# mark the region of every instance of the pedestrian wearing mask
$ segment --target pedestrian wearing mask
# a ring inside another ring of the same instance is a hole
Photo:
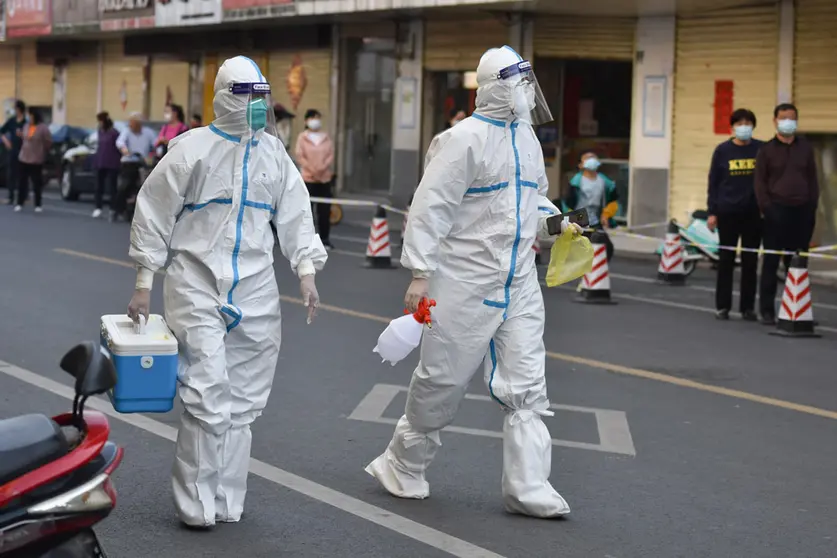
[[[774,111],[774,121],[777,131],[776,136],[760,148],[756,161],[755,180],[755,191],[759,207],[764,217],[764,249],[792,252],[808,250],[813,233],[819,196],[818,174],[813,149],[807,139],[796,135],[798,115],[798,109],[793,104],[779,104]],[[775,325],[775,300],[780,255],[764,254],[759,296],[762,321],[765,325]],[[785,256],[785,267],[789,268],[791,256]]]
[[[19,156],[23,141],[22,135],[19,132],[26,126],[26,104],[22,101],[18,99],[15,103],[14,115],[9,118],[0,129],[0,136],[6,150],[6,183],[8,190],[8,201],[9,205],[14,205],[15,192],[18,188],[19,184],[20,168]]]
[[[28,125],[23,129],[16,132],[22,136],[22,143],[19,158],[20,163],[19,186],[17,201],[15,212],[20,212],[27,199],[30,180],[34,191],[35,213],[42,213],[43,168],[47,155],[52,145],[52,137],[48,127],[43,121],[40,111],[30,106]]]
[[[738,246],[739,239],[743,248],[758,250],[761,243],[762,231],[762,222],[756,197],[754,183],[757,164],[757,155],[764,142],[752,138],[757,118],[751,110],[739,109],[731,114],[730,123],[734,131],[734,137],[718,145],[713,153],[708,178],[708,228],[713,231],[717,228],[721,246]],[[732,306],[733,277],[736,257],[736,251],[720,249],[716,285],[716,317],[721,320],[728,320]],[[758,252],[741,252],[741,284],[740,309],[741,317],[747,321],[756,321],[755,304],[757,284]]]
[[[611,228],[616,224],[611,220],[617,211],[618,195],[615,183],[603,173],[598,171],[602,163],[594,152],[586,152],[581,155],[578,166],[579,172],[570,179],[568,194],[561,200],[563,212],[585,208],[587,209],[590,228],[600,230]],[[606,234],[606,250],[608,261],[612,258],[614,251],[614,246]],[[589,237],[591,233],[586,231],[585,236]]]
[[[116,144],[119,134],[115,128],[107,112],[102,112],[97,115],[99,127],[97,134],[97,148],[94,158],[94,166],[97,170],[97,186],[95,196],[95,208],[92,217],[97,218],[101,217],[103,205],[103,195],[106,190],[108,194],[111,217],[113,219],[117,195],[117,186],[121,165],[120,161],[122,156]]]
[[[334,146],[332,140],[322,128],[321,112],[310,108],[305,114],[305,129],[298,137],[295,149],[295,158],[311,197],[333,198],[333,182],[334,174],[332,168],[334,160]],[[330,221],[331,203],[315,203],[312,210],[316,215],[317,231],[324,245],[328,248],[333,248],[329,237],[330,231]]]
[[[164,121],[166,122],[161,129],[154,145],[157,157],[161,157],[165,154],[169,142],[177,136],[189,130],[185,123],[185,115],[183,109],[180,105],[172,104],[166,106],[164,113]]]

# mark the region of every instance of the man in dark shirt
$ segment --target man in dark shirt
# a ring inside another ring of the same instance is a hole
[[[713,155],[709,172],[708,187],[709,230],[717,228],[721,246],[737,246],[740,238],[743,248],[758,249],[761,243],[762,223],[754,187],[754,178],[757,154],[764,143],[752,138],[757,119],[751,110],[739,109],[731,114],[730,122],[735,134],[733,138],[718,145]],[[716,288],[716,318],[724,320],[728,319],[732,304],[732,293],[735,262],[735,250],[720,250]],[[758,270],[758,255],[754,252],[742,252],[741,257],[741,285],[740,310],[743,320],[756,321],[755,304]]]
[[[819,197],[818,177],[813,148],[805,138],[796,136],[798,110],[792,104],[779,104],[773,112],[778,134],[761,148],[756,161],[755,190],[760,209],[765,218],[764,241],[765,249],[793,251],[807,251],[813,234],[816,213]],[[763,264],[759,297],[763,324],[775,325],[775,301],[779,255],[765,254]],[[785,264],[789,266],[791,256],[785,256]]]
[[[17,100],[15,104],[15,114],[6,121],[0,129],[0,139],[3,143],[6,151],[6,184],[9,190],[8,200],[10,205],[14,205],[14,192],[16,191],[19,180],[20,167],[19,158],[21,148],[23,143],[22,132],[26,123],[26,106],[23,101]]]

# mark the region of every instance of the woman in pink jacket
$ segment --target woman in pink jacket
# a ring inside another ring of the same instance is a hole
[[[305,114],[305,130],[299,135],[295,148],[295,158],[308,189],[310,196],[330,198],[333,196],[333,184],[334,174],[332,168],[334,160],[334,144],[326,132],[322,131],[321,113],[314,109],[309,109]],[[329,238],[330,230],[330,204],[326,203],[312,204],[312,210],[316,217],[317,231],[325,247],[331,249],[332,245]]]
[[[158,157],[162,157],[167,150],[168,143],[177,136],[189,130],[188,126],[184,123],[185,117],[183,109],[180,105],[173,104],[165,106],[164,119],[166,123],[163,125],[154,146]]]

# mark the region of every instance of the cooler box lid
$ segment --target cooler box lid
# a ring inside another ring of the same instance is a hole
[[[134,321],[126,315],[106,315],[101,317],[102,330],[109,341],[109,349],[113,354],[123,356],[150,355],[166,355],[177,354],[178,350],[177,341],[165,322],[162,316],[154,314],[150,315],[143,334],[135,333]]]

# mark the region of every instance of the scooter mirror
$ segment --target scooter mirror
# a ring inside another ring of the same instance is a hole
[[[78,396],[87,397],[104,393],[112,389],[116,384],[117,378],[114,366],[109,357],[104,354],[98,344],[94,342],[86,342],[76,346],[63,357],[60,364],[61,368],[76,378],[75,391]]]

